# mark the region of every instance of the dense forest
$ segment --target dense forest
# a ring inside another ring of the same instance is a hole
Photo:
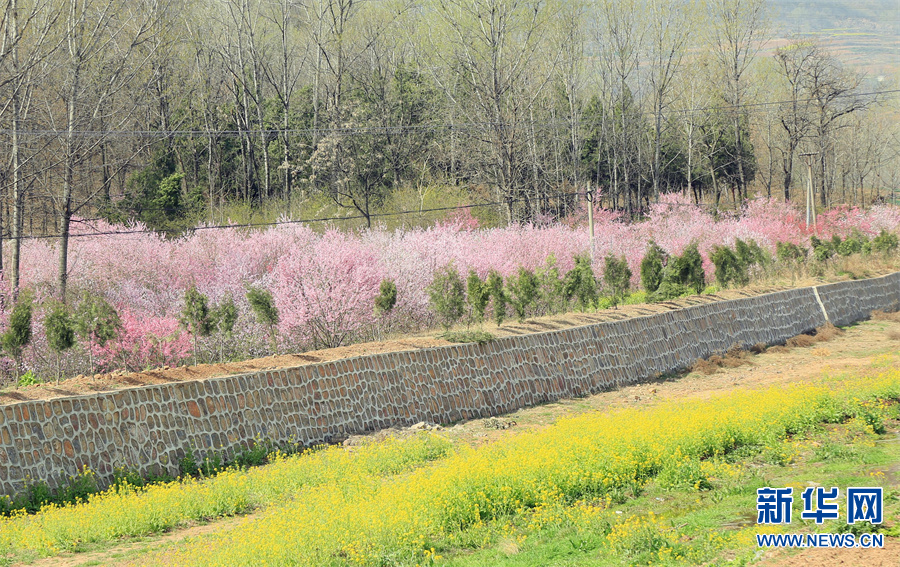
[[[661,1],[615,0],[5,0],[0,29],[0,235],[6,240],[1,263],[14,288],[18,284],[20,244],[25,237],[54,237],[59,241],[59,288],[64,299],[68,240],[75,224],[94,218],[176,232],[200,222],[224,222],[216,212],[234,203],[285,211],[308,200],[324,201],[369,225],[397,190],[464,191],[470,203],[491,204],[504,223],[544,222],[568,214],[587,186],[598,191],[603,205],[637,218],[663,193],[679,191],[713,207],[735,206],[756,195],[803,201],[810,167],[819,205],[868,205],[900,183],[896,94],[890,78],[872,79],[842,65],[826,44],[801,36],[773,47],[772,14],[764,0]]]

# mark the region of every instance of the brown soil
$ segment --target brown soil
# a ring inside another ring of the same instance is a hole
[[[874,320],[889,321],[900,322],[900,312],[886,312],[877,310],[872,312],[872,319]]]
[[[380,342],[363,343],[297,354],[287,354],[235,362],[161,368],[135,373],[115,372],[90,376],[79,375],[56,384],[50,382],[16,389],[8,388],[0,392],[0,405],[32,400],[46,399],[108,391],[129,387],[194,380],[280,368],[293,367],[379,353],[416,350],[452,344],[438,336],[437,331],[412,336],[402,337]],[[570,313],[534,318],[521,323],[510,322],[498,327],[493,324],[484,324],[483,329],[497,337],[519,335],[556,330],[633,317],[645,316],[695,305],[762,294],[791,288],[782,286],[750,287],[738,290],[726,290],[714,295],[694,296],[678,300],[651,304],[630,305],[591,313]],[[814,281],[803,281],[802,285],[821,283]]]

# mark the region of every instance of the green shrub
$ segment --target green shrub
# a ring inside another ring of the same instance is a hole
[[[538,296],[539,288],[539,280],[532,271],[520,267],[516,275],[507,278],[507,286],[509,300],[515,310],[518,321],[520,322],[524,321],[527,313],[533,306]]]
[[[776,256],[779,261],[789,263],[798,261],[804,259],[807,254],[807,250],[804,248],[792,243],[786,242],[778,242],[776,245]]]
[[[467,290],[466,299],[469,306],[471,319],[480,324],[484,320],[486,307],[490,299],[490,290],[486,283],[482,280],[474,270],[470,270],[466,282],[466,286]]]
[[[211,318],[215,323],[219,338],[219,359],[224,361],[225,341],[233,336],[234,326],[238,318],[238,309],[230,293],[212,310]]]
[[[228,295],[217,305],[212,314],[211,318],[215,321],[218,332],[224,336],[229,337],[231,336],[238,317],[238,312],[237,307],[231,295]]]
[[[17,383],[16,383],[18,387],[22,387],[34,385],[39,384],[40,380],[36,376],[32,370],[28,370],[18,378]]]
[[[137,469],[132,466],[116,466],[113,471],[113,478],[112,485],[119,488],[131,487],[135,487],[139,488],[145,486],[147,482],[139,472]]]
[[[898,236],[895,234],[882,229],[879,235],[872,240],[871,247],[872,251],[875,252],[886,255],[895,252],[898,248]]]
[[[660,287],[668,282],[667,291],[659,296],[667,296],[680,286],[687,288],[695,293],[699,293],[705,288],[705,276],[702,265],[702,259],[696,243],[692,243],[681,256],[671,257],[664,271],[663,280]]]
[[[215,322],[208,304],[208,300],[207,296],[199,292],[193,285],[185,291],[185,302],[180,319],[180,323],[194,336],[195,340],[197,336],[209,336],[215,327]]]
[[[45,332],[50,348],[58,353],[60,353],[74,346],[75,340],[75,334],[74,325],[68,310],[64,304],[58,303],[54,303],[46,316],[44,320]]]
[[[435,272],[432,283],[426,289],[429,295],[429,301],[432,309],[436,314],[442,327],[448,329],[460,319],[464,313],[465,301],[465,294],[464,285],[456,269],[452,265],[448,265]]]
[[[254,442],[252,447],[248,448],[244,447],[239,452],[235,454],[233,460],[228,464],[241,468],[253,467],[263,465],[269,463],[269,455],[277,450],[277,446],[270,440],[262,440],[258,437]]]
[[[665,278],[657,291],[651,296],[652,301],[666,301],[691,295],[695,293],[693,289],[686,286],[686,285],[666,279]]]
[[[188,449],[185,455],[179,462],[179,467],[181,476],[200,477],[209,477],[225,470],[227,466],[221,454],[214,451],[209,451],[201,461],[197,461],[192,449]]]
[[[45,333],[49,346],[56,356],[57,370],[57,383],[59,383],[61,375],[61,371],[60,354],[71,348],[75,343],[75,331],[74,324],[68,310],[64,304],[54,302],[44,320]]]
[[[574,297],[578,299],[579,306],[583,312],[597,300],[597,283],[592,269],[590,257],[585,255],[579,255],[574,258],[575,265],[565,276],[563,284],[563,292],[568,302]]]
[[[857,236],[850,236],[838,245],[836,250],[839,256],[846,257],[855,254],[862,253],[864,243],[867,242],[867,238],[865,241]]]
[[[667,258],[665,253],[655,242],[651,241],[647,251],[641,262],[641,283],[644,289],[649,293],[655,292],[659,287],[662,282],[664,266]]]
[[[67,486],[63,486],[53,491],[45,481],[35,481],[27,480],[24,490],[14,497],[0,496],[0,516],[7,516],[17,511],[24,511],[29,514],[37,513],[43,507],[49,504],[66,505],[75,504],[86,501],[88,497],[98,491],[95,473],[85,466],[80,472],[69,478]]]
[[[381,282],[378,295],[375,299],[375,311],[376,315],[386,314],[391,312],[397,301],[397,288],[395,282],[392,280],[386,279]]]
[[[20,374],[20,359],[23,348],[30,343],[32,336],[32,296],[28,292],[21,295],[15,304],[11,313],[7,330],[0,337],[0,344],[5,352],[11,356],[15,361],[17,381]]]
[[[739,255],[734,253],[731,249],[725,246],[714,246],[710,255],[710,259],[715,266],[715,276],[717,284],[721,287],[727,287],[731,282],[739,286],[746,285],[749,281],[747,266]],[[744,259],[748,257],[745,249],[745,254]]]
[[[258,322],[268,327],[271,348],[273,353],[277,353],[277,334],[276,327],[279,321],[279,312],[270,291],[258,287],[248,286],[246,297],[250,305],[251,309],[254,313]]]
[[[736,239],[735,244],[735,253],[740,262],[748,271],[753,266],[758,266],[763,268],[767,266],[771,263],[771,256],[757,244],[755,240],[744,241],[740,239]]]
[[[495,270],[491,270],[488,276],[486,284],[492,303],[492,309],[495,323],[500,326],[505,318],[506,314],[507,298],[504,288],[502,276]]]
[[[192,337],[195,365],[198,361],[198,337],[205,336],[209,336],[216,327],[216,322],[214,317],[215,313],[209,308],[207,296],[199,292],[193,285],[185,291],[185,303],[179,320],[181,325],[189,331]]]
[[[96,479],[96,474],[85,465],[84,468],[77,474],[69,479],[68,484],[60,489],[57,493],[55,500],[65,503],[75,503],[87,501],[88,497],[98,491],[98,487]]]
[[[610,255],[605,258],[604,275],[603,277],[606,289],[609,293],[613,306],[616,307],[626,296],[630,287],[630,280],[632,273],[624,256],[617,258]]]
[[[48,484],[43,481],[26,481],[25,491],[12,501],[11,510],[24,509],[28,514],[33,514],[40,510],[42,507],[55,501],[54,495]]]
[[[74,319],[76,333],[84,342],[88,343],[88,350],[92,375],[95,371],[93,356],[93,345],[104,346],[108,342],[116,337],[122,328],[121,320],[115,308],[101,296],[85,291],[80,302],[75,310]]]
[[[472,330],[468,331],[448,331],[440,335],[439,337],[454,343],[472,343],[483,344],[495,339],[494,335],[480,330]]]
[[[810,240],[814,258],[819,262],[823,262],[828,260],[835,254],[836,248],[833,241],[823,241],[813,235]],[[836,235],[835,237],[838,241],[837,245],[840,245],[840,240]]]
[[[628,305],[643,304],[648,302],[650,294],[643,290],[639,290],[628,295],[623,302],[623,304]]]
[[[560,275],[555,256],[551,254],[542,268],[538,270],[537,275],[539,282],[539,300],[544,313],[554,314],[565,310],[567,301],[565,296],[564,287],[564,282]]]

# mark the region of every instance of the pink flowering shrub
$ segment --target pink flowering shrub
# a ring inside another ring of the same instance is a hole
[[[117,338],[104,345],[93,345],[93,354],[100,367],[107,369],[118,367],[134,371],[166,365],[176,366],[186,359],[191,352],[192,345],[190,335],[179,327],[178,319],[171,317],[160,317],[138,314],[129,308],[118,310],[123,327]]]
[[[507,277],[522,267],[538,272],[552,256],[561,274],[573,268],[575,255],[590,253],[584,204],[561,222],[482,229],[468,210],[460,210],[431,228],[392,231],[376,229],[355,232],[315,231],[306,225],[286,224],[259,231],[201,228],[175,240],[144,231],[142,226],[127,228],[96,221],[75,223],[69,251],[73,305],[84,290],[118,306],[124,329],[115,341],[93,348],[93,358],[107,369],[181,364],[192,351],[191,335],[177,326],[187,288],[193,285],[215,305],[231,297],[240,314],[231,335],[215,334],[198,341],[202,360],[268,355],[267,328],[257,322],[246,299],[246,285],[260,286],[271,292],[280,313],[278,345],[283,352],[370,339],[386,331],[403,332],[420,330],[435,325],[426,290],[436,270],[451,263],[464,278],[471,269],[484,279],[492,269]],[[651,239],[669,254],[680,254],[694,241],[701,252],[708,281],[712,281],[713,266],[708,257],[714,245],[732,245],[736,239],[752,239],[773,253],[777,242],[789,242],[808,247],[811,234],[827,239],[836,234],[844,238],[855,230],[874,237],[883,229],[896,232],[900,226],[900,208],[883,204],[867,210],[844,207],[820,213],[816,227],[806,227],[803,212],[791,205],[767,199],[750,200],[739,214],[715,216],[678,193],[662,196],[641,222],[629,223],[619,213],[594,206],[594,272],[601,278],[605,255],[624,256],[632,272],[632,285],[638,285],[641,261]],[[24,241],[21,286],[35,291],[34,339],[23,355],[25,366],[46,377],[51,359],[43,332],[44,300],[55,296],[57,253],[55,240]],[[388,316],[376,317],[373,302],[382,279],[393,279],[398,289],[397,304]],[[82,344],[65,355],[72,368],[85,372],[89,369],[89,345]],[[12,306],[6,301],[0,304],[0,332]],[[127,232],[98,235],[94,232]]]
[[[280,327],[283,332],[295,335],[318,346],[334,347],[340,345],[347,336],[374,322],[374,300],[385,271],[374,252],[356,237],[330,229],[322,237],[306,242],[305,246],[292,247],[277,261],[272,272],[270,285],[280,316]]]

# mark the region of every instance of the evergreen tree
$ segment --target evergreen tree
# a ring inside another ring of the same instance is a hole
[[[32,296],[29,292],[20,296],[11,313],[7,330],[0,337],[0,344],[5,352],[14,359],[16,371],[16,382],[21,374],[21,358],[22,350],[30,343],[32,336]]]
[[[87,342],[92,375],[95,371],[93,355],[94,346],[103,346],[117,336],[122,327],[121,320],[115,308],[99,295],[85,292],[75,312],[74,322],[77,335]]]
[[[277,340],[276,327],[279,321],[279,312],[274,302],[272,294],[267,290],[258,287],[248,286],[246,297],[255,315],[258,322],[268,327],[272,352],[277,354]]]
[[[610,255],[605,258],[604,282],[609,293],[612,304],[615,308],[624,299],[627,294],[630,287],[630,281],[632,273],[624,256],[617,258]]]
[[[54,303],[44,319],[45,332],[50,348],[56,354],[57,370],[57,375],[56,382],[59,383],[61,375],[61,366],[60,355],[65,351],[71,348],[75,343],[75,327],[71,317],[65,305],[60,303]]]

